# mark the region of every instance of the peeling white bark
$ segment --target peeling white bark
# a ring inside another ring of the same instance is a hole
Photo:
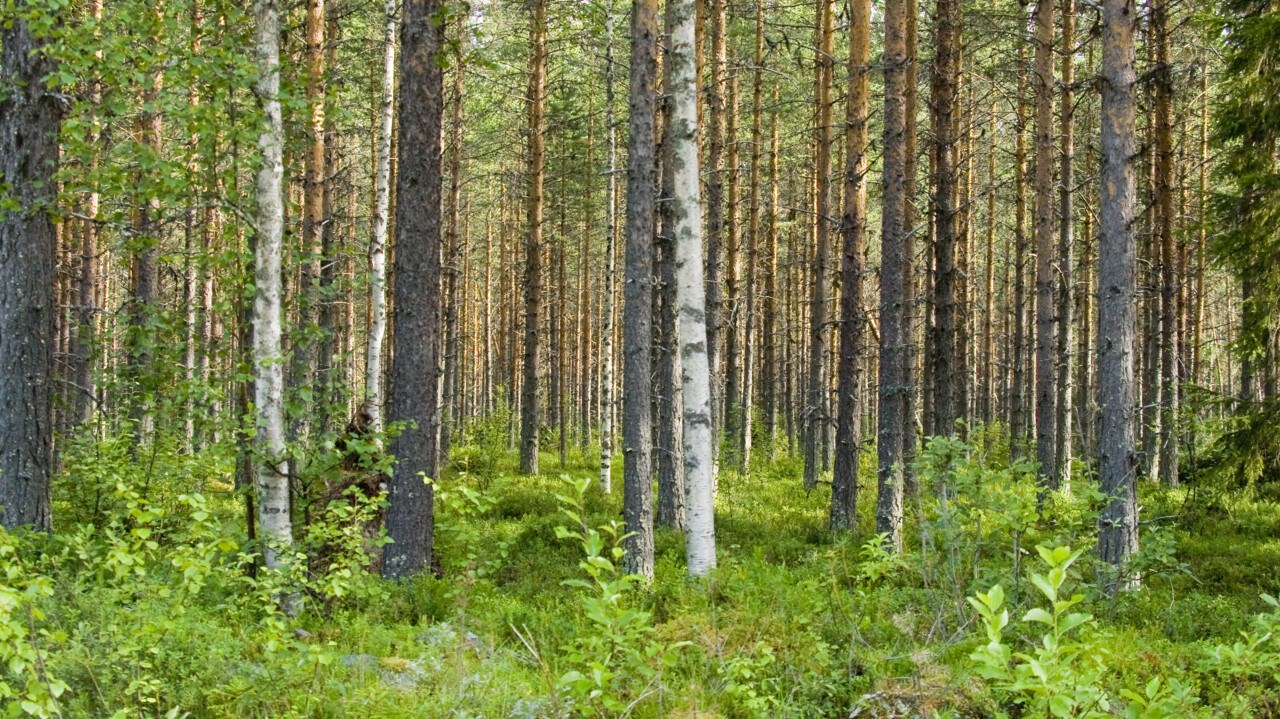
[[[370,428],[377,433],[383,426],[383,397],[381,388],[383,348],[387,325],[386,292],[386,244],[388,227],[390,192],[391,141],[394,106],[396,19],[396,0],[388,0],[385,9],[386,22],[384,40],[383,91],[375,179],[375,204],[369,253],[371,276],[370,300],[371,318],[366,348],[366,390],[364,409],[370,419]]]
[[[257,57],[261,73],[255,88],[263,113],[263,122],[258,141],[262,155],[255,182],[257,207],[255,272],[254,327],[255,404],[257,416],[256,454],[254,459],[257,488],[259,524],[265,544],[264,557],[268,568],[277,571],[286,570],[292,542],[288,471],[286,452],[284,413],[284,360],[281,349],[281,263],[284,216],[282,181],[283,126],[279,96],[279,21],[276,0],[259,0],[255,5]],[[297,595],[282,596],[282,608],[289,614],[297,613]]]
[[[672,134],[674,185],[673,210],[676,251],[675,255],[684,412],[683,437],[687,521],[686,551],[689,574],[696,577],[706,576],[716,565],[714,523],[711,387],[708,358],[703,269],[697,128],[697,94],[695,52],[695,7],[692,0],[672,0],[674,18],[671,57]]]

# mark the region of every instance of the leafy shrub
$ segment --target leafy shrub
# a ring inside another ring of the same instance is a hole
[[[558,538],[574,540],[581,548],[584,556],[578,565],[586,577],[566,580],[564,584],[578,589],[581,609],[589,624],[589,629],[579,634],[562,649],[566,663],[573,668],[559,677],[558,684],[580,716],[620,717],[630,715],[640,703],[663,689],[659,681],[662,669],[675,664],[678,645],[668,645],[655,638],[652,616],[649,612],[629,606],[628,595],[643,578],[623,572],[618,566],[625,553],[621,545],[624,535],[620,523],[613,521],[597,527],[587,527],[583,520],[583,508],[590,479],[569,480],[569,490],[559,495],[562,515],[573,524],[556,528]]]

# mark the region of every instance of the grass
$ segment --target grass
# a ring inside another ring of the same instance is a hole
[[[63,716],[320,717],[501,717],[612,716],[558,690],[558,679],[577,664],[569,648],[602,632],[584,613],[588,591],[564,583],[581,577],[582,548],[556,535],[567,522],[556,499],[568,477],[595,477],[592,455],[573,454],[563,468],[554,454],[542,456],[543,477],[516,477],[513,455],[484,456],[470,447],[460,453],[482,473],[453,472],[441,483],[445,491],[464,485],[493,501],[486,510],[451,516],[451,504],[440,505],[437,540],[446,575],[390,585],[372,577],[355,577],[350,594],[328,601],[312,601],[298,620],[273,624],[236,603],[237,584],[211,582],[198,599],[182,603],[145,587],[170,586],[162,548],[151,575],[120,583],[92,578],[81,565],[54,557],[43,563],[57,590],[39,603],[50,670],[72,686],[58,703]],[[964,576],[949,578],[936,525],[931,559],[922,558],[920,518],[908,517],[906,560],[875,567],[864,545],[873,533],[874,482],[863,482],[857,531],[841,537],[825,531],[829,488],[804,493],[795,459],[758,460],[749,477],[722,470],[716,503],[719,568],[708,582],[686,580],[682,536],[667,529],[656,532],[656,581],[621,601],[652,616],[653,642],[679,648],[654,678],[618,683],[636,716],[755,717],[891,716],[891,707],[907,707],[912,716],[994,716],[1001,710],[975,674],[967,655],[983,640],[963,599],[995,580],[1024,588],[1013,600],[1027,602],[1025,578],[1014,583],[1007,538],[986,528],[948,536],[981,559]],[[1158,517],[1177,552],[1146,577],[1144,589],[1109,601],[1091,588],[1090,568],[1077,578],[1100,625],[1092,644],[1106,656],[1108,683],[1137,687],[1159,672],[1196,682],[1208,707],[1234,689],[1201,670],[1205,647],[1234,641],[1266,607],[1258,595],[1280,593],[1280,508],[1274,502],[1143,489],[1144,517]],[[619,492],[603,497],[593,485],[586,497],[585,525],[621,520]],[[1067,535],[1086,542],[1092,528],[1083,524]],[[502,557],[480,571],[469,557]],[[1034,551],[1024,546],[1023,567],[1033,568]],[[623,486],[618,461],[614,487]]]

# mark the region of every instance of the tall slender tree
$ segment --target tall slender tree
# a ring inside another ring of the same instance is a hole
[[[898,550],[902,547],[904,418],[907,389],[904,384],[909,336],[904,294],[908,280],[908,259],[905,254],[907,228],[904,221],[906,182],[906,39],[907,25],[906,0],[885,0],[883,141],[881,261],[879,306],[880,318],[878,412],[878,492],[876,512],[876,532],[886,535],[891,549]]]
[[[831,214],[832,183],[831,178],[831,84],[833,61],[834,10],[830,0],[817,0],[817,53],[815,59],[815,125],[814,134],[816,186],[815,215],[815,244],[810,293],[809,349],[806,378],[807,394],[804,413],[806,419],[804,433],[805,455],[803,483],[807,491],[817,486],[821,467],[820,444],[827,425],[826,406],[827,393],[823,373],[827,331],[827,261],[830,227],[827,217]]]
[[[606,185],[606,229],[605,272],[603,297],[601,341],[600,416],[601,452],[600,482],[602,491],[607,494],[611,491],[613,442],[614,326],[614,306],[616,261],[615,242],[617,234],[618,195],[617,180],[617,140],[614,81],[615,74],[613,50],[614,34],[614,0],[608,0],[605,9],[605,37],[604,60],[605,65]]]
[[[1056,379],[1057,342],[1056,290],[1058,282],[1053,233],[1054,208],[1053,204],[1053,99],[1054,85],[1053,56],[1054,0],[1038,0],[1035,16],[1035,44],[1032,73],[1035,96],[1035,133],[1034,222],[1036,257],[1035,435],[1041,485],[1047,489],[1057,489],[1062,480],[1056,449],[1057,436]]]
[[[1176,210],[1173,201],[1174,165],[1173,160],[1173,70],[1170,57],[1170,3],[1166,0],[1154,0],[1150,7],[1151,38],[1155,54],[1153,97],[1154,173],[1155,180],[1153,213],[1155,240],[1159,250],[1161,335],[1160,340],[1160,415],[1158,472],[1161,483],[1175,487],[1179,481],[1178,461],[1179,437],[1178,431],[1179,385],[1177,374],[1177,319],[1178,248],[1174,236],[1174,217]]]
[[[655,199],[656,103],[657,92],[658,10],[657,0],[637,0],[632,6],[630,66],[628,164],[623,341],[623,390],[624,516],[628,535],[624,541],[627,571],[652,580],[654,559],[652,489],[651,351],[652,335],[652,269]]]
[[[284,370],[282,351],[282,291],[281,272],[284,220],[283,162],[284,137],[280,98],[279,13],[275,0],[257,0],[255,11],[257,61],[260,73],[255,90],[264,116],[258,142],[262,155],[256,178],[255,296],[253,309],[254,381],[257,427],[254,475],[257,485],[259,527],[265,540],[264,559],[268,568],[279,572],[286,569],[293,539],[292,532],[289,471],[286,449],[284,406]],[[287,613],[298,609],[294,595],[286,594],[283,604]]]
[[[521,397],[520,468],[523,474],[538,475],[539,430],[538,391],[540,368],[540,319],[542,296],[542,241],[544,166],[544,120],[546,100],[546,0],[533,0],[530,22],[530,60],[528,106],[528,153],[525,243],[524,308],[524,352]]]
[[[1069,483],[1071,475],[1073,403],[1072,374],[1074,343],[1074,316],[1076,291],[1074,275],[1074,252],[1075,248],[1074,217],[1075,96],[1074,79],[1076,1],[1062,0],[1061,20],[1062,44],[1060,113],[1061,121],[1059,197],[1058,206],[1058,241],[1057,258],[1058,296],[1057,309],[1058,327],[1056,351],[1056,380],[1055,460],[1062,483]]]
[[[1136,323],[1136,241],[1133,228],[1136,199],[1136,179],[1133,161],[1136,150],[1134,86],[1136,82],[1134,39],[1137,11],[1133,0],[1104,0],[1102,12],[1101,139],[1099,284],[1098,401],[1101,412],[1098,443],[1100,489],[1108,499],[1099,519],[1099,554],[1104,561],[1120,567],[1138,550],[1138,512],[1136,494],[1136,412],[1134,392]],[[1115,584],[1117,589],[1132,583],[1132,579]]]
[[[965,417],[965,409],[961,405],[964,358],[963,305],[965,298],[960,288],[960,269],[957,265],[958,244],[964,241],[958,226],[960,196],[957,187],[957,142],[960,59],[961,48],[960,23],[961,3],[957,0],[938,0],[936,9],[938,46],[933,69],[931,104],[934,144],[933,150],[934,224],[933,340],[930,346],[930,355],[935,429],[942,434],[953,434],[957,421]]]
[[[441,229],[443,76],[440,60],[444,31],[437,20],[442,0],[405,0],[403,7],[399,83],[398,153],[396,186],[394,284],[392,347],[393,358],[389,387],[387,420],[406,424],[389,448],[396,461],[390,482],[386,526],[391,543],[385,551],[382,572],[387,578],[402,578],[418,573],[432,562],[434,520],[432,483],[439,478],[438,469],[441,314]]]
[[[6,529],[27,525],[47,532],[51,527],[51,476],[53,471],[54,315],[56,311],[53,288],[56,248],[53,218],[58,162],[58,142],[63,109],[56,90],[45,83],[57,67],[47,51],[48,39],[31,19],[58,21],[43,14],[44,6],[18,0],[11,20],[0,29],[0,116],[0,240],[0,448],[0,521]]]
[[[860,398],[864,362],[866,317],[863,307],[863,279],[866,269],[866,187],[870,77],[871,0],[857,0],[850,5],[850,45],[848,65],[848,94],[846,116],[845,206],[841,226],[843,238],[842,257],[838,402],[836,442],[829,521],[832,529],[849,529],[855,520],[858,485],[858,462],[861,445],[863,407]]]
[[[391,166],[391,146],[394,112],[395,59],[398,0],[387,0],[384,13],[382,84],[373,181],[375,195],[369,248],[370,278],[370,314],[365,356],[365,398],[363,406],[372,430],[381,431],[383,424],[382,360],[387,323],[386,295],[387,291],[386,255],[390,200]]]
[[[716,565],[714,526],[711,383],[703,269],[699,176],[695,13],[694,0],[669,0],[673,5],[673,29],[671,43],[671,86],[668,91],[672,104],[672,141],[674,188],[672,213],[675,219],[677,301],[679,306],[683,404],[683,433],[687,523],[686,555],[689,574],[696,577],[706,576]]]

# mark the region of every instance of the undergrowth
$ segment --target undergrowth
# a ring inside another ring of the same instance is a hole
[[[1037,506],[1033,465],[1013,459],[997,428],[975,435],[974,445],[934,438],[918,460],[919,496],[909,499],[905,552],[893,555],[873,530],[874,474],[864,460],[856,530],[834,536],[824,529],[829,490],[802,491],[797,462],[780,442],[760,443],[749,476],[722,467],[717,501],[719,568],[706,582],[686,580],[681,535],[659,529],[655,580],[650,584],[621,570],[620,496],[599,493],[589,452],[542,459],[551,476],[515,477],[502,423],[474,429],[438,488],[436,543],[440,572],[395,585],[370,574],[381,539],[356,528],[377,514],[382,497],[347,494],[313,510],[300,549],[325,552],[301,576],[277,577],[259,566],[257,545],[245,534],[242,499],[231,486],[232,448],[218,445],[192,456],[162,442],[148,456],[133,456],[121,440],[78,441],[67,452],[53,536],[0,533],[0,702],[6,715],[49,717],[920,717],[1275,716],[1280,685],[1280,577],[1280,510],[1272,503],[1203,491],[1143,489],[1143,550],[1125,570],[1143,578],[1144,589],[1109,599],[1101,590],[1109,576],[1091,552],[1099,498],[1082,470],[1068,491]],[[274,601],[285,587],[304,590],[304,612],[290,621],[277,614]]]

